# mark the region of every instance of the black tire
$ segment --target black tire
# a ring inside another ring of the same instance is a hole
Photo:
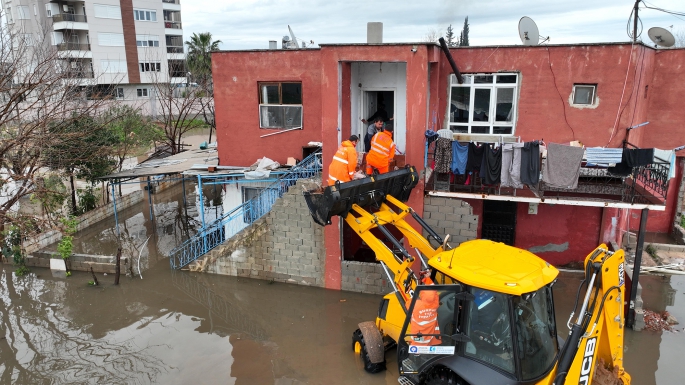
[[[370,361],[363,335],[360,329],[357,329],[353,334],[352,350],[355,351],[355,347],[358,342],[360,346],[360,355],[362,360],[364,364],[364,370],[369,373],[378,373],[382,371],[386,370],[386,363],[385,359],[379,363],[373,363]]]
[[[423,383],[425,385],[469,385],[453,372],[449,369],[442,366],[438,366],[430,370]]]

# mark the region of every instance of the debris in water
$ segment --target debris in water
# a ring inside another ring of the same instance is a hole
[[[645,326],[648,330],[655,331],[674,331],[669,322],[669,317],[672,317],[671,321],[675,321],[675,317],[671,316],[668,312],[659,313],[652,311],[648,310],[644,310],[644,318]]]
[[[340,302],[346,302],[346,299],[342,299],[340,300],[338,301]]]

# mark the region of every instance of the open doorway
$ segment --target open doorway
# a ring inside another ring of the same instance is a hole
[[[394,90],[365,90],[362,92],[361,105],[361,118],[367,120],[367,123],[363,123],[360,118],[360,125],[357,134],[361,139],[366,135],[368,126],[372,124],[376,116],[381,115],[387,123],[395,114],[395,94]],[[359,152],[365,152],[363,140],[360,140],[357,150]]]
[[[504,243],[513,246],[515,239],[516,216],[517,208],[517,202],[497,201],[485,200],[483,206],[483,214],[481,238]]]

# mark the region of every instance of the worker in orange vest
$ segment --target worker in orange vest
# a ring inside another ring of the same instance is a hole
[[[355,148],[359,139],[356,135],[352,135],[348,140],[343,142],[334,156],[329,168],[329,177],[328,179],[329,185],[334,185],[337,180],[341,183],[351,181],[357,165],[357,153]]]
[[[408,333],[412,335],[410,345],[421,346],[428,346],[441,345],[441,337],[435,336],[440,334],[437,311],[439,306],[439,296],[437,291],[433,290],[423,290],[419,292],[419,297],[416,301],[411,317],[410,327]],[[429,278],[430,285],[433,282]],[[419,332],[422,336],[418,337]]]
[[[388,125],[385,130],[375,134],[371,140],[371,147],[366,157],[366,173],[370,175],[373,173],[373,169],[377,169],[380,174],[388,172],[390,161],[394,158],[396,146],[392,139],[394,130],[393,125]]]

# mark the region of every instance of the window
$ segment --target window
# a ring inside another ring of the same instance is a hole
[[[507,135],[513,135],[516,121],[516,107],[518,96],[518,73],[497,73],[495,74],[471,74],[463,75],[464,84],[458,84],[456,77],[451,74],[450,101],[448,112],[449,116],[449,128],[456,133]]]
[[[136,35],[136,43],[138,47],[159,47],[159,36],[155,35]]]
[[[126,60],[113,60],[103,59],[99,62],[101,62],[101,69],[103,73],[126,73],[127,71],[126,64]]]
[[[6,10],[6,19],[8,24],[13,24],[14,22],[13,20],[11,7],[7,7]]]
[[[26,20],[30,18],[29,9],[29,8],[30,7],[21,5],[22,6],[17,6],[17,18],[19,19]]]
[[[46,11],[46,15],[49,19],[53,16],[57,15],[60,13],[59,9],[59,5],[55,3],[48,3],[46,4],[45,5]]]
[[[33,8],[34,16],[38,16],[37,5],[35,4],[33,4]]]
[[[137,97],[142,98],[146,98],[149,96],[149,92],[147,88],[137,88]]]
[[[243,217],[245,223],[251,223],[260,217],[260,213],[256,209],[261,206],[258,204],[254,204],[245,206]],[[242,187],[242,200],[243,204],[244,204],[259,196],[264,188],[250,187]]]
[[[121,19],[121,11],[119,6],[112,5],[94,4],[94,16],[98,18]]]
[[[161,64],[158,62],[140,62],[139,64],[140,68],[140,72],[160,72],[161,70]]]
[[[574,84],[572,101],[576,105],[594,105],[595,101],[596,88],[596,84]]]
[[[112,33],[98,32],[98,40],[99,46],[124,46],[124,37],[123,33]]]
[[[302,128],[302,116],[303,112],[302,99],[302,83],[283,83],[259,83],[260,113],[260,128],[280,129],[287,128]]]
[[[474,301],[469,301],[468,305],[465,332],[471,339],[466,345],[464,352],[466,356],[495,366],[511,374],[515,374],[514,345],[511,330],[510,305],[506,295],[488,290],[472,287],[471,292],[475,297]]]
[[[134,19],[137,21],[156,21],[156,11],[152,10],[134,10]]]

